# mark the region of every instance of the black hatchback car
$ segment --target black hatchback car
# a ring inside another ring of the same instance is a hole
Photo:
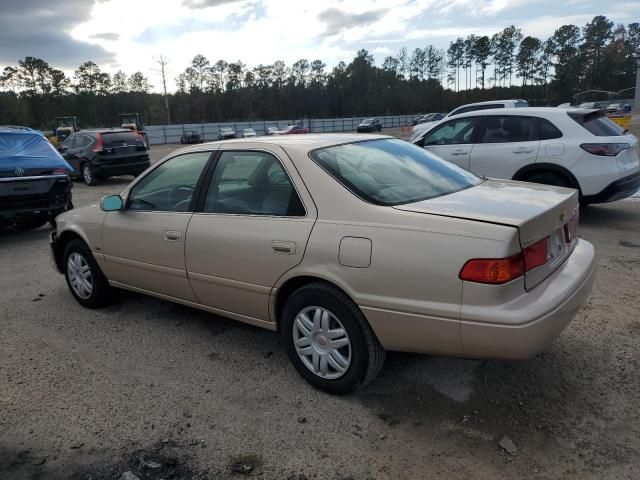
[[[127,129],[97,129],[95,130],[84,130],[71,135],[64,141],[60,149],[63,156],[73,169],[73,175],[79,177],[89,186],[94,186],[101,179],[113,176],[130,175],[137,176],[150,166],[150,161],[148,148],[143,137],[139,134]]]
[[[50,221],[53,225],[56,215],[72,208],[72,185],[69,175],[71,168],[51,144],[41,133],[26,127],[0,127],[0,226],[8,227],[18,230],[24,230],[39,227]]]
[[[372,132],[380,132],[382,129],[382,122],[377,118],[370,118],[362,121],[357,127],[357,133]]]

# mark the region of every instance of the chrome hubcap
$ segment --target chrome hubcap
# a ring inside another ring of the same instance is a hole
[[[86,183],[90,183],[91,181],[91,171],[89,167],[85,165],[83,169],[83,175]]]
[[[293,324],[293,339],[297,354],[305,366],[317,376],[327,379],[336,379],[345,374],[351,364],[352,351],[349,337],[345,328],[338,318],[329,311],[321,307],[313,306],[301,310],[296,317]]]
[[[82,299],[87,299],[91,296],[93,289],[93,281],[91,271],[89,265],[81,254],[74,252],[69,256],[67,264],[67,273],[71,287],[78,297]]]

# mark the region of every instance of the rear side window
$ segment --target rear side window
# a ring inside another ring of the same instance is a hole
[[[125,146],[143,146],[144,142],[141,136],[135,133],[129,132],[114,132],[112,133],[103,133],[101,134],[103,145],[106,148]]]
[[[540,140],[547,140],[561,138],[563,135],[561,131],[550,122],[547,120],[542,118],[538,118],[538,135]]]
[[[480,143],[500,143],[521,142],[530,141],[535,139],[535,133],[536,119],[532,117],[510,116],[487,116],[485,122],[484,130],[480,138]]]
[[[569,116],[575,121],[581,125],[592,134],[596,136],[621,136],[625,134],[625,130],[621,127],[609,119],[601,112],[593,112],[586,114],[578,114],[568,113]]]

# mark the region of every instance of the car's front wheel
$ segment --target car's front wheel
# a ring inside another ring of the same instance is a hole
[[[381,370],[385,357],[385,351],[380,344],[357,306],[342,291],[323,283],[314,283],[302,287],[290,296],[283,310],[281,328],[282,340],[288,355],[295,368],[308,383],[319,389],[332,394],[344,394],[352,392],[370,383]]]
[[[88,246],[82,240],[72,240],[65,247],[63,259],[64,274],[69,288],[75,299],[82,305],[89,308],[98,308],[105,305],[111,299],[113,290],[109,283],[97,264]]]
[[[93,186],[97,185],[97,180],[91,163],[87,161],[83,163],[81,171],[83,180],[85,184],[89,186]]]

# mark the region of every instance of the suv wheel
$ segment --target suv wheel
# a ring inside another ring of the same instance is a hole
[[[97,185],[97,180],[94,173],[92,166],[90,162],[83,162],[81,170],[82,178],[85,184],[89,186],[93,186]]]
[[[331,394],[344,394],[352,392],[368,384],[376,377],[384,363],[385,353],[360,310],[344,293],[328,285],[321,283],[312,283],[301,288],[291,295],[283,310],[281,329],[282,340],[288,355],[295,368],[306,381],[317,388]]]
[[[87,245],[82,240],[73,240],[66,245],[64,252],[63,261],[64,273],[69,289],[76,300],[82,305],[89,308],[98,308],[106,304],[111,298],[113,289],[108,283],[106,278],[101,271]]]

